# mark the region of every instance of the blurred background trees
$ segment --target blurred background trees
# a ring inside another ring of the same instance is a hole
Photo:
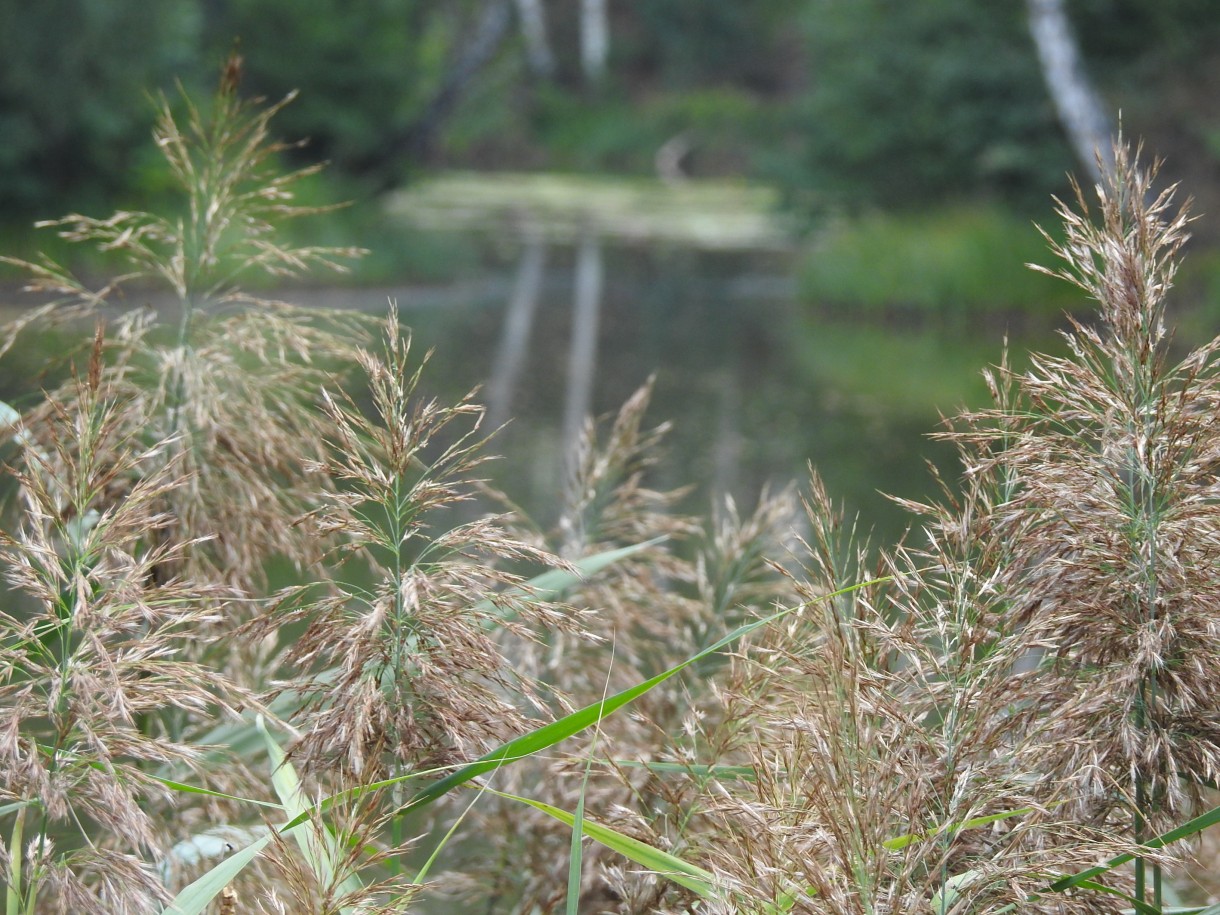
[[[299,88],[302,97],[279,120],[285,134],[310,139],[304,157],[330,159],[335,174],[382,188],[406,181],[421,168],[545,169],[651,174],[665,145],[684,175],[744,175],[777,183],[803,208],[922,207],[949,198],[992,197],[1021,208],[1063,187],[1063,173],[1077,166],[1043,79],[1024,4],[996,4],[983,0],[744,0],[732,4],[675,0],[567,3],[549,0],[179,0],[48,0],[35,4],[0,3],[0,212],[7,223],[61,210],[139,198],[150,190],[142,152],[152,107],[139,101],[146,92],[205,85],[236,40],[246,60],[245,93],[275,97]],[[1085,66],[1110,115],[1122,108],[1124,123],[1196,179],[1213,172],[1220,149],[1213,88],[1220,79],[1220,14],[1208,0],[1066,0]]]
[[[1023,264],[1046,257],[1030,221],[1054,224],[1049,195],[1068,193],[1067,173],[1085,173],[1054,101],[1029,17],[1040,2],[1066,15],[1081,66],[1106,119],[1168,160],[1162,175],[1183,182],[1204,214],[1220,213],[1220,10],[1214,0],[735,0],[57,0],[0,0],[0,252],[26,254],[57,239],[28,230],[35,218],[162,206],[169,190],[149,142],[154,93],[208,99],[221,64],[236,46],[245,60],[241,93],[273,100],[301,91],[274,121],[277,136],[307,143],[286,153],[289,167],[328,159],[332,166],[304,187],[305,203],[355,199],[357,207],[331,212],[305,243],[364,244],[375,252],[361,264],[358,282],[412,285],[411,299],[425,301],[421,286],[453,283],[444,308],[418,309],[411,322],[449,357],[437,363],[456,392],[484,380],[505,325],[498,310],[511,279],[537,272],[540,301],[529,344],[536,355],[508,416],[533,412],[540,428],[561,410],[549,401],[565,389],[564,362],[548,355],[569,350],[578,245],[551,245],[543,260],[511,220],[477,236],[406,226],[383,203],[385,190],[416,185],[442,171],[579,173],[648,196],[705,178],[744,179],[784,205],[801,228],[786,250],[708,252],[647,238],[606,245],[595,411],[620,402],[659,365],[658,415],[696,412],[677,475],[713,452],[740,469],[705,473],[748,495],[751,480],[783,478],[814,458],[834,491],[878,518],[887,507],[877,488],[919,498],[899,468],[921,466],[907,455],[939,414],[987,396],[976,372],[1009,332],[1037,334],[1079,300]],[[1195,222],[1196,243],[1177,282],[1198,337],[1210,338],[1220,317],[1220,220]],[[33,352],[27,364],[0,368],[0,382],[26,383],[39,366]],[[519,420],[510,431],[531,455],[550,446]],[[690,354],[690,371],[679,376],[673,355]],[[11,291],[18,277],[2,271],[0,291]],[[695,439],[714,429],[718,445]],[[732,223],[717,210],[704,219]]]

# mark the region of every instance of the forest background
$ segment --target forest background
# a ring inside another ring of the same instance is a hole
[[[562,3],[539,0],[365,0],[165,0],[154,5],[128,0],[48,0],[0,5],[0,219],[10,234],[49,214],[145,202],[162,191],[147,138],[154,108],[140,100],[158,90],[211,88],[219,64],[238,41],[245,58],[243,93],[275,100],[296,89],[301,97],[277,119],[282,136],[308,140],[301,161],[328,160],[336,196],[364,200],[435,169],[531,170],[653,175],[667,143],[684,176],[742,176],[778,185],[788,203],[807,215],[871,208],[928,210],[971,200],[992,203],[1023,215],[1049,213],[1048,194],[1065,190],[1065,172],[1079,168],[1051,100],[1029,28],[1030,4],[959,0],[898,3],[887,0],[746,0],[730,4],[686,0]],[[1220,135],[1216,92],[1220,79],[1220,17],[1209,0],[1067,0],[1063,5],[1078,40],[1086,77],[1098,88],[1107,115],[1168,159],[1171,178],[1184,180],[1205,204],[1216,198]]]
[[[879,518],[888,508],[876,489],[921,495],[896,466],[920,467],[904,452],[935,424],[936,413],[987,397],[976,368],[997,358],[999,335],[1034,320],[1053,325],[1065,310],[1090,307],[1066,287],[1024,269],[1044,251],[1032,223],[1054,226],[1051,195],[1067,196],[1069,172],[1088,178],[1088,164],[1073,148],[1030,27],[1035,11],[1064,15],[1080,64],[1075,75],[1092,88],[1107,131],[1118,126],[1166,161],[1161,180],[1185,184],[1201,217],[1175,291],[1174,316],[1188,342],[1212,336],[1220,310],[1220,168],[1220,12],[1210,0],[1030,0],[997,4],[988,0],[802,0],[557,2],[545,0],[160,0],[48,0],[0,3],[0,250],[22,258],[44,249],[87,275],[105,274],[105,259],[31,228],[33,221],[75,212],[100,215],[116,209],[163,211],[173,191],[149,136],[156,92],[181,105],[177,84],[197,99],[210,95],[221,63],[236,46],[244,60],[240,93],[273,101],[300,92],[274,121],[278,137],[302,143],[286,152],[285,167],[330,163],[303,187],[304,203],[355,203],[301,226],[293,242],[365,246],[373,253],[354,265],[349,281],[361,285],[449,283],[513,265],[511,236],[471,246],[468,238],[409,229],[386,208],[387,194],[451,173],[577,175],[661,187],[724,180],[767,189],[768,201],[795,230],[793,251],[766,266],[790,277],[798,309],[817,317],[816,354],[781,370],[791,388],[849,382],[871,399],[838,435],[848,452],[870,456],[846,462],[831,446],[835,417],[793,418],[787,405],[770,411],[761,436],[739,429],[738,440],[799,438],[799,428],[817,424],[818,438],[795,441],[737,488],[747,499],[760,480],[796,474],[810,457],[826,469],[831,490]],[[598,409],[618,403],[672,352],[656,342],[635,367],[603,370]],[[740,336],[812,336],[750,301],[753,319],[735,319]],[[779,359],[764,341],[745,353],[709,352],[711,363],[743,362],[730,385],[757,384],[755,364]],[[656,294],[640,311],[665,309],[693,280],[660,278],[645,266],[639,286]],[[968,352],[912,330],[949,324],[957,336],[985,342]],[[729,286],[733,268],[697,265],[709,285]],[[694,398],[671,404],[662,378],[657,409],[673,417]],[[867,365],[907,365],[888,382]],[[682,330],[705,351],[722,344]],[[827,394],[828,409],[843,414],[843,396]],[[446,340],[446,365],[464,361]],[[715,428],[713,416],[687,424]]]

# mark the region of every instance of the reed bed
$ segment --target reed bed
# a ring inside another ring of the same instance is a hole
[[[6,913],[383,913],[448,909],[493,913],[1198,913],[1219,912],[1191,856],[1209,853],[1220,752],[1220,394],[1215,341],[1175,361],[1164,310],[1188,224],[1135,151],[1119,143],[1109,179],[1065,206],[1055,270],[1097,304],[1095,319],[1070,325],[1066,358],[1033,357],[1029,371],[989,370],[993,408],[959,416],[941,433],[960,448],[962,476],[931,504],[907,504],[912,528],[903,542],[873,549],[833,505],[814,470],[804,488],[764,493],[750,512],[726,501],[703,519],[677,514],[678,493],[652,490],[648,476],[667,427],[647,425],[648,384],[614,416],[586,425],[556,529],[538,530],[480,477],[490,448],[474,396],[447,405],[420,395],[421,358],[393,310],[381,321],[311,311],[245,293],[248,277],[339,268],[359,251],[289,247],[276,232],[281,220],[302,215],[268,126],[278,107],[239,101],[233,67],[207,108],[164,103],[155,138],[183,195],[179,215],[70,216],[51,224],[68,239],[97,245],[122,263],[108,287],[91,290],[53,262],[19,263],[46,303],[7,329],[6,349],[46,322],[94,322],[68,380],[26,411],[3,411],[7,491],[0,557],[10,592],[0,616],[0,854]],[[169,321],[120,304],[125,285],[152,279],[176,291],[181,311]]]

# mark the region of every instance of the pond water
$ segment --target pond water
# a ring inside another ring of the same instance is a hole
[[[655,375],[650,424],[673,422],[651,484],[655,488],[694,487],[682,508],[702,516],[721,495],[730,493],[744,512],[752,508],[761,489],[805,481],[812,462],[837,500],[884,544],[899,536],[909,520],[884,494],[920,499],[936,493],[925,463],[932,460],[952,479],[957,469],[951,446],[928,439],[943,415],[988,402],[980,369],[999,360],[1007,327],[999,321],[974,326],[931,324],[900,314],[862,320],[798,302],[792,251],[733,251],[623,242],[545,243],[536,238],[488,247],[481,256],[483,266],[450,283],[282,290],[278,296],[304,305],[381,311],[392,298],[415,337],[416,352],[435,351],[421,383],[426,391],[451,402],[480,385],[479,401],[490,406],[490,429],[506,423],[489,448],[503,458],[486,466],[491,477],[540,527],[554,524],[563,487],[566,450],[581,416],[609,414]],[[0,397],[24,401],[38,386],[33,350],[24,363],[19,352],[0,361]],[[1058,348],[1051,328],[1010,334],[1015,363],[1027,349]]]
[[[730,493],[744,511],[753,506],[760,489],[806,479],[809,461],[820,471],[832,495],[885,543],[900,535],[908,519],[883,493],[921,499],[936,491],[924,462],[932,461],[954,476],[953,448],[928,439],[942,414],[951,415],[964,403],[986,404],[981,368],[999,361],[1007,328],[1000,321],[988,326],[926,326],[908,316],[862,322],[798,304],[789,254],[723,252],[592,243],[581,245],[524,245],[483,280],[446,287],[364,290],[320,295],[320,302],[377,309],[393,297],[420,346],[436,350],[423,383],[450,399],[479,384],[495,424],[509,420],[491,447],[505,458],[491,466],[496,482],[541,525],[553,522],[575,416],[612,412],[653,374],[656,384],[649,418],[674,423],[653,484],[663,488],[694,485],[686,507],[703,514],[719,494]],[[1010,340],[1014,352],[1054,345],[1052,330],[1043,328]]]

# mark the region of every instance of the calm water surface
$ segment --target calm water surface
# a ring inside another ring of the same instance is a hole
[[[927,439],[942,413],[950,414],[966,402],[978,406],[987,402],[980,369],[999,360],[1006,329],[1001,323],[968,328],[924,327],[910,318],[860,322],[799,306],[785,257],[602,246],[599,270],[575,247],[567,245],[511,260],[483,280],[448,288],[342,291],[330,303],[377,310],[392,296],[423,347],[436,349],[424,384],[451,398],[478,384],[495,420],[511,420],[495,441],[494,450],[506,457],[492,467],[498,483],[542,525],[553,520],[574,413],[607,414],[655,374],[652,422],[673,421],[655,486],[696,486],[687,507],[702,513],[718,493],[730,493],[744,509],[752,506],[761,488],[807,479],[807,462],[815,464],[833,495],[884,541],[893,540],[906,525],[906,517],[882,493],[920,499],[935,492],[924,462],[955,472],[951,447]],[[1044,329],[1032,338],[1012,338],[1011,348],[1043,347],[1053,335]]]

